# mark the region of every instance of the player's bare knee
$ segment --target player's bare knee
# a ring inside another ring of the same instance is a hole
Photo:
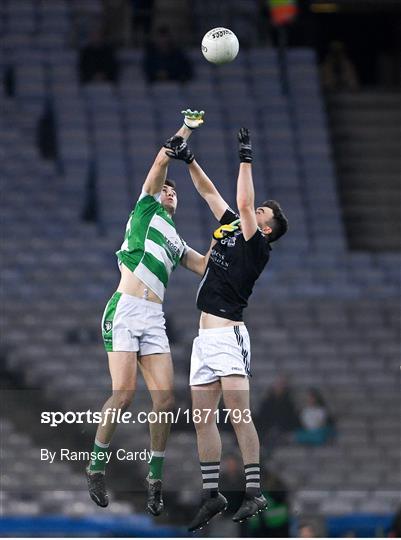
[[[203,435],[201,434],[206,433],[211,429],[212,425],[210,423],[206,423],[201,422],[197,423],[194,423],[195,428],[196,432],[199,435]]]
[[[216,425],[216,419],[215,415],[211,414],[207,415],[206,414],[197,416],[194,413],[193,418],[193,422],[197,433],[207,432],[208,431]]]
[[[254,429],[253,418],[252,420],[251,414],[249,408],[242,411],[239,409],[234,409],[230,415],[230,421],[235,431]]]
[[[170,412],[174,411],[175,401],[174,394],[169,392],[170,393],[164,392],[159,392],[157,395],[153,397],[153,410],[156,412]]]
[[[119,409],[123,411],[127,410],[131,403],[132,403],[134,392],[133,390],[120,390],[115,392],[114,392],[112,397],[113,401],[113,406],[117,409]]]

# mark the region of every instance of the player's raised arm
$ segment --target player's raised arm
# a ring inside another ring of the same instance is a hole
[[[172,146],[168,146],[169,150],[165,152],[170,157],[184,161],[189,165],[189,171],[193,182],[199,194],[205,199],[214,215],[219,222],[228,207],[228,205],[222,197],[211,180],[196,161],[194,155],[185,141],[181,138],[175,137],[167,142],[171,145],[174,143],[174,147]]]
[[[215,217],[219,222],[222,217],[229,206],[220,194],[212,181],[203,170],[199,164],[194,159],[189,165],[189,172],[194,185],[199,194],[204,198]]]
[[[252,176],[252,147],[248,128],[241,128],[238,134],[240,166],[237,184],[237,205],[240,215],[241,227],[245,241],[253,237],[257,229],[257,223],[254,204],[254,188]]]
[[[202,125],[203,121],[204,111],[192,111],[189,109],[181,112],[184,114],[184,122],[182,126],[172,138],[168,140],[166,144],[159,151],[152,166],[149,171],[142,188],[145,193],[152,195],[159,193],[164,185],[167,175],[168,166],[171,155],[166,152],[166,148],[178,146],[188,139],[194,129]]]
[[[194,155],[185,141],[189,138],[182,135],[178,142],[176,137],[171,138],[166,145],[167,150],[166,152],[169,157],[184,161],[189,165],[189,169],[192,180],[198,192],[206,201],[217,220],[219,221],[229,206],[224,200],[210,179],[195,160]],[[189,130],[193,130],[203,122],[204,111],[192,111],[189,109],[181,112],[184,114],[184,127]]]

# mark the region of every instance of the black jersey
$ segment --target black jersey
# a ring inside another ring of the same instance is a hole
[[[198,289],[197,300],[198,310],[235,321],[243,321],[243,309],[247,307],[249,297],[252,292],[254,284],[267,263],[269,259],[270,246],[268,241],[258,228],[252,238],[246,241],[241,231],[236,231],[235,235],[219,240],[212,249],[207,267]],[[227,209],[220,221],[222,225],[230,223],[240,217],[230,209]]]

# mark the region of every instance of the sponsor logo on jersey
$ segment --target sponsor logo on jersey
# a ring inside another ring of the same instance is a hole
[[[169,238],[165,237],[165,241],[167,246],[169,249],[173,254],[173,255],[178,256],[180,255],[180,246],[177,241],[176,243],[170,240]]]
[[[226,270],[227,269],[229,265],[227,261],[225,261],[225,256],[214,249],[213,248],[210,255],[210,259],[217,265],[222,268]]]
[[[112,328],[112,323],[113,325],[112,321],[105,321],[104,324],[104,328],[105,332],[110,332]]]

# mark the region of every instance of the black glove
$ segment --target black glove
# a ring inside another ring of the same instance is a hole
[[[238,133],[239,149],[239,156],[240,162],[252,163],[253,157],[252,152],[252,148],[249,131],[247,128],[241,128]]]
[[[194,160],[194,155],[191,151],[183,137],[179,136],[174,136],[169,138],[164,145],[164,148],[167,148],[166,155],[174,159],[182,160],[189,164]]]

